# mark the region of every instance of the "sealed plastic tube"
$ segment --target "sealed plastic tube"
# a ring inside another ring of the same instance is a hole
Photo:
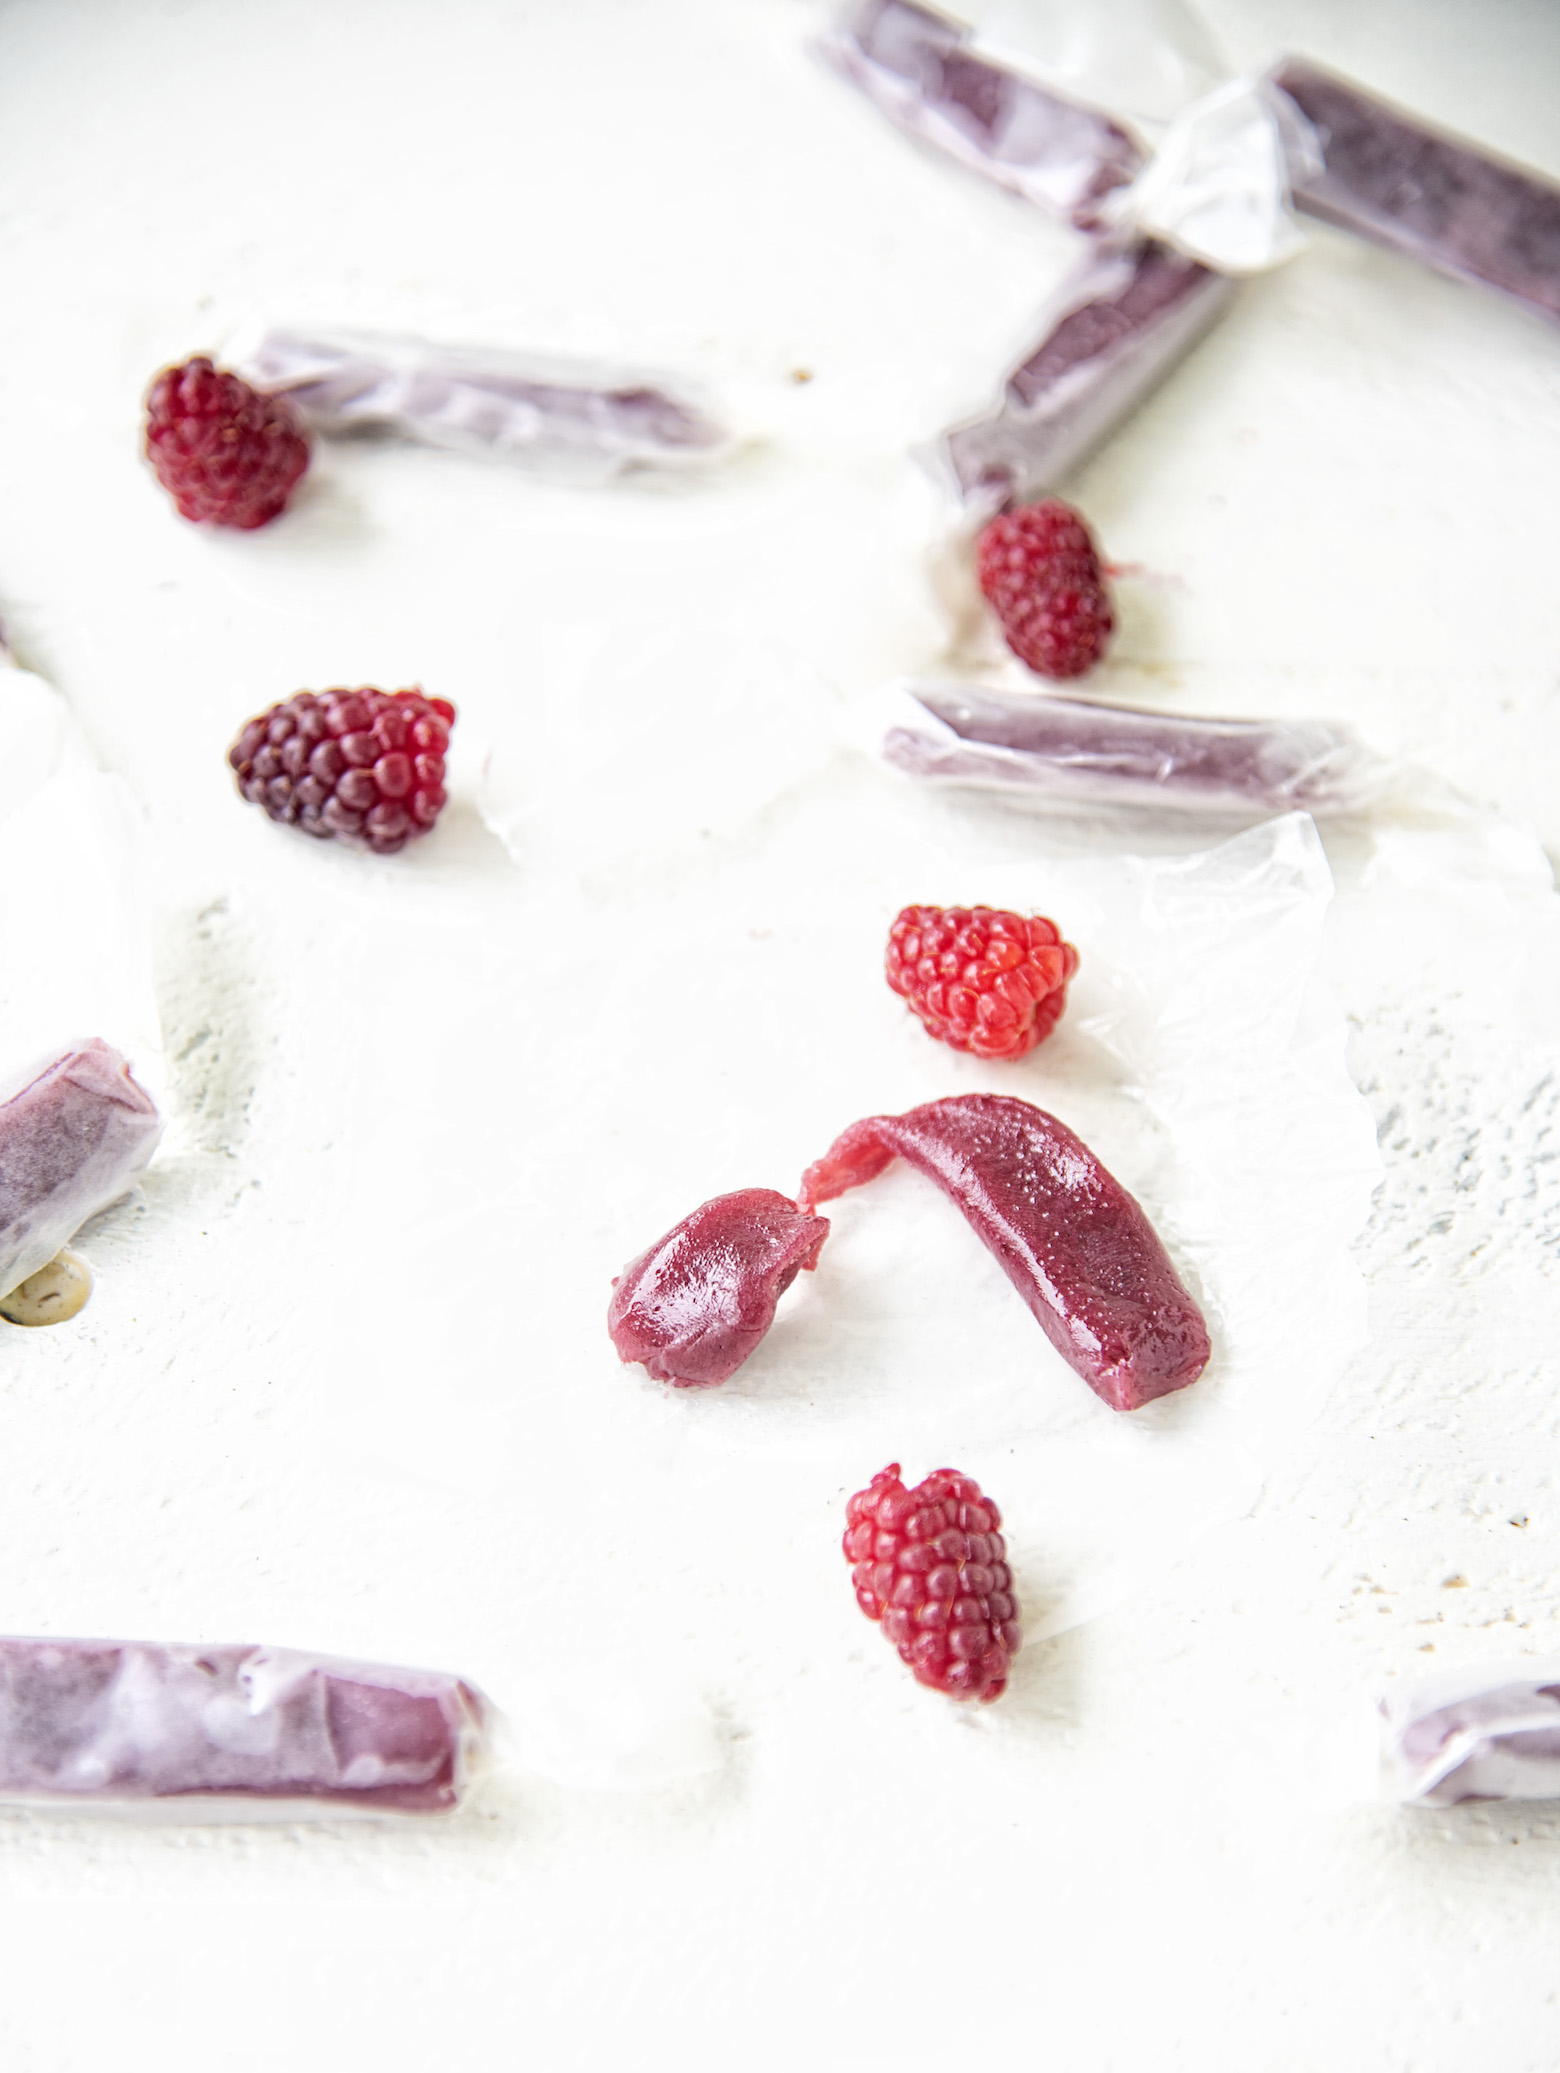
[[[1423,122],[1303,58],[1287,57],[1269,75],[1313,129],[1320,159],[1291,162],[1292,197],[1305,212],[1448,274],[1504,293],[1552,321],[1560,321],[1560,185]]]
[[[7,1294],[53,1259],[87,1220],[128,1193],[149,1161],[164,1127],[156,1105],[132,1077],[127,1059],[99,1039],[92,1039],[29,1074],[0,1099],[0,1297]]]
[[[1235,291],[1235,282],[1153,239],[1099,245],[1061,290],[1043,320],[1038,344],[1009,375],[995,408],[944,433],[929,457],[965,503],[981,515],[1047,494],[1122,421],[1212,325]]]
[[[1047,809],[1076,812],[1123,811],[1248,818],[1302,809],[1320,817],[1343,817],[1366,811],[1388,792],[1390,768],[1343,725],[1323,720],[1259,721],[1175,715],[1039,693],[1018,696],[975,685],[907,683],[895,687],[881,710],[880,754],[891,766],[915,777],[1003,792]]]
[[[438,447],[536,463],[599,481],[636,468],[681,468],[720,460],[732,449],[731,435],[691,393],[659,377],[369,333],[272,329],[245,362],[259,387],[287,395],[313,429],[326,435],[374,431]]]
[[[1445,1807],[1473,1802],[1560,1798],[1560,1661],[1554,1658],[1467,1666],[1387,1691],[1378,1704],[1382,1782],[1389,1797],[1411,1804]]]
[[[473,1686],[441,1673],[388,1668],[257,1646],[188,1646],[105,1640],[0,1639],[0,1800],[102,1803],[177,1801],[195,1813],[215,1802],[263,1802],[291,1815],[352,1809],[378,1813],[437,1814],[457,1807],[489,1742],[490,1708]]]
[[[1084,229],[1098,225],[1103,198],[1131,182],[1146,160],[1140,143],[1105,114],[1056,93],[978,51],[965,24],[910,0],[865,0],[841,14],[820,46],[824,55],[899,126],[1009,190]]]

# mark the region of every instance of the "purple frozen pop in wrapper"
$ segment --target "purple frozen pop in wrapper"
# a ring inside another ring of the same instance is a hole
[[[0,1100],[0,1296],[6,1295],[52,1260],[87,1220],[131,1190],[152,1156],[163,1127],[156,1105],[132,1077],[127,1060],[99,1039],[76,1046],[26,1077]]]
[[[732,437],[692,391],[663,377],[537,359],[499,350],[439,345],[421,340],[350,331],[272,329],[246,361],[257,387],[286,395],[314,430],[329,435],[377,432],[432,446],[539,464],[587,481],[603,481],[637,468],[681,469],[721,460],[732,450]]]
[[[1560,321],[1560,184],[1413,117],[1301,57],[1286,57],[1270,77],[1312,126],[1318,159],[1290,165],[1292,192],[1299,206],[1313,216],[1422,262],[1440,272],[1495,289],[1552,321]]]
[[[0,1801],[184,1802],[192,1814],[213,1803],[270,1802],[273,1812],[445,1813],[458,1805],[487,1746],[490,1710],[474,1687],[443,1673],[388,1668],[257,1646],[185,1646],[119,1641],[0,1639]]]
[[[977,50],[965,24],[910,0],[865,0],[842,14],[821,44],[822,53],[898,126],[1029,201],[1084,229],[1097,225],[1103,198],[1132,182],[1146,156],[1138,141],[1106,114],[1053,91]]]

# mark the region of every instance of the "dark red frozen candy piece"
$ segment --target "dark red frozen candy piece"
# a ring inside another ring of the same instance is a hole
[[[850,1126],[803,1177],[798,1200],[809,1209],[875,1177],[898,1155],[939,1184],[996,1257],[1059,1353],[1115,1409],[1130,1410],[1191,1384],[1209,1361],[1210,1343],[1202,1316],[1177,1274],[1144,1211],[1079,1138],[1055,1117],[1017,1098],[978,1094],[925,1104],[902,1115],[869,1117]]]
[[[814,1268],[830,1225],[773,1190],[749,1188],[705,1202],[623,1270],[615,1282],[608,1315],[609,1333],[624,1363],[641,1362],[654,1378],[684,1387],[725,1382],[759,1344],[772,1323],[778,1301],[802,1268]]]

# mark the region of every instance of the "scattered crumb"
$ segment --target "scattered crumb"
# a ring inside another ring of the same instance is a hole
[[[799,367],[792,370],[791,379],[796,385],[804,385],[810,383],[814,378],[813,372],[809,369]]]
[[[1442,1588],[1448,1589],[1455,1588],[1469,1588],[1468,1580],[1462,1574],[1458,1573],[1446,1578],[1443,1582]]]

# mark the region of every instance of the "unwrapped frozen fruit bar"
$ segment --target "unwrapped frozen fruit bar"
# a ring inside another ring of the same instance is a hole
[[[731,449],[731,436],[696,398],[665,380],[570,364],[546,362],[496,350],[455,347],[368,333],[274,330],[266,333],[250,363],[257,385],[271,394],[283,394],[314,430],[327,434],[379,432],[442,448],[550,464],[599,481],[635,468],[688,466],[720,459]]]
[[[691,1213],[616,1277],[607,1321],[614,1346],[625,1364],[642,1363],[654,1378],[681,1386],[712,1385],[727,1381],[769,1331],[779,1299],[802,1269],[814,1269],[830,1225],[773,1190],[749,1189],[715,1198]]]
[[[7,1294],[50,1262],[87,1220],[125,1195],[149,1162],[164,1125],[155,1104],[133,1078],[127,1060],[103,1041],[93,1038],[29,1074],[0,1100],[0,1297]]]
[[[946,1192],[1000,1264],[1057,1351],[1112,1409],[1131,1410],[1189,1385],[1203,1372],[1211,1351],[1206,1325],[1142,1208],[1079,1138],[1055,1117],[1018,1098],[979,1094],[928,1103],[902,1115],[869,1117],[850,1126],[804,1176],[797,1200],[810,1209],[874,1178],[900,1156]]]
[[[1361,814],[1385,796],[1389,767],[1343,725],[1325,721],[1248,721],[1174,715],[1044,694],[1008,694],[987,687],[910,683],[897,689],[879,749],[885,762],[912,776],[1014,794],[1048,810],[1161,812],[1246,817],[1304,810],[1322,818]]]
[[[1499,290],[1553,321],[1560,320],[1560,185],[1398,110],[1358,86],[1299,57],[1287,57],[1269,75],[1314,129],[1321,162],[1294,162],[1289,169],[1294,201],[1309,214],[1415,259],[1443,273]]]
[[[984,513],[1044,496],[1127,416],[1215,321],[1235,291],[1235,282],[1153,239],[1100,243],[1060,291],[1041,321],[1039,343],[1011,373],[994,409],[945,432],[928,458],[973,512]]]
[[[1058,94],[978,51],[967,25],[909,0],[866,0],[842,13],[821,45],[824,54],[896,124],[1015,193],[1084,229],[1097,224],[1103,198],[1134,180],[1147,156],[1137,140],[1105,114]]]
[[[440,1813],[458,1805],[487,1742],[489,1711],[480,1693],[455,1677],[246,1645],[206,1647],[117,1641],[0,1639],[0,1799],[105,1802],[248,1800],[396,1813]]]
[[[1414,1804],[1442,1807],[1480,1801],[1560,1798],[1560,1661],[1553,1658],[1469,1666],[1391,1690],[1379,1700],[1383,1783],[1392,1798]]]

